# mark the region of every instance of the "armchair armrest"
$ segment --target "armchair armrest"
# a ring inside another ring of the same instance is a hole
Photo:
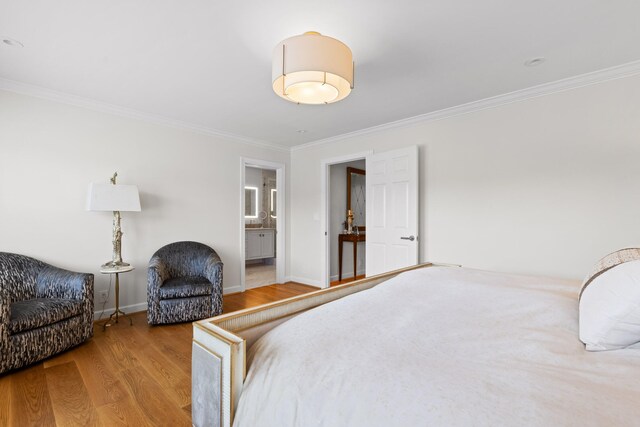
[[[39,298],[61,298],[81,300],[93,300],[93,287],[94,275],[86,273],[78,273],[47,265],[40,270],[36,280],[36,296]]]
[[[5,344],[2,339],[2,336],[6,333],[8,336],[8,326],[10,318],[10,299],[9,292],[2,286],[2,282],[0,282],[0,344],[4,345]],[[0,348],[5,348],[4,346]]]
[[[220,291],[222,290],[223,268],[223,263],[218,255],[214,252],[213,254],[209,255],[205,263],[205,276],[215,287],[220,289]]]
[[[7,366],[10,356],[8,349],[11,349],[9,327],[10,313],[10,305],[9,294],[0,281],[0,355],[0,371],[3,371],[5,366]]]
[[[164,282],[170,278],[169,272],[159,256],[155,255],[149,261],[147,273],[147,319],[149,324],[156,324],[161,323],[160,306],[160,288]]]
[[[161,286],[163,282],[171,278],[169,272],[167,268],[159,256],[153,256],[149,262],[148,269],[148,282],[150,286],[159,287]]]
[[[160,257],[155,256],[150,259],[148,267],[147,281],[148,301],[158,302],[160,298],[159,295],[159,289],[165,281],[169,279],[170,275],[168,269],[162,261]]]

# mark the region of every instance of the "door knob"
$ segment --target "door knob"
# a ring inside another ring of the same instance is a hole
[[[399,237],[403,240],[405,240],[414,241],[415,239],[416,238],[412,235],[408,237]]]

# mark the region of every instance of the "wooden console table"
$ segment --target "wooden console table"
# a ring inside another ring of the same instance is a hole
[[[352,242],[353,248],[354,280],[356,279],[357,271],[357,246],[358,242],[366,242],[366,233],[355,234],[351,234],[341,233],[338,238],[339,242],[338,249],[339,247],[339,275],[338,280],[341,281],[342,279],[342,271],[343,249],[343,242]]]

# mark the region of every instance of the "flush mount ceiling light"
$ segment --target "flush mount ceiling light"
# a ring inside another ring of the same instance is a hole
[[[339,101],[348,96],[354,86],[354,65],[351,50],[344,43],[316,32],[307,32],[303,34],[286,39],[279,43],[274,50],[272,66],[272,80],[275,93],[286,100],[300,104],[326,104]]]

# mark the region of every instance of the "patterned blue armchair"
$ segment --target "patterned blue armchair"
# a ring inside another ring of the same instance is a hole
[[[93,274],[76,273],[58,268],[32,258],[22,255],[0,252],[0,374],[41,360],[84,342],[93,336],[93,292],[94,278]]]
[[[184,322],[197,320],[215,316],[222,313],[222,290],[223,264],[216,252],[211,248],[201,243],[188,241],[170,243],[158,250],[152,257],[149,263],[148,274],[147,299],[148,303],[147,316],[149,324],[158,324]]]

